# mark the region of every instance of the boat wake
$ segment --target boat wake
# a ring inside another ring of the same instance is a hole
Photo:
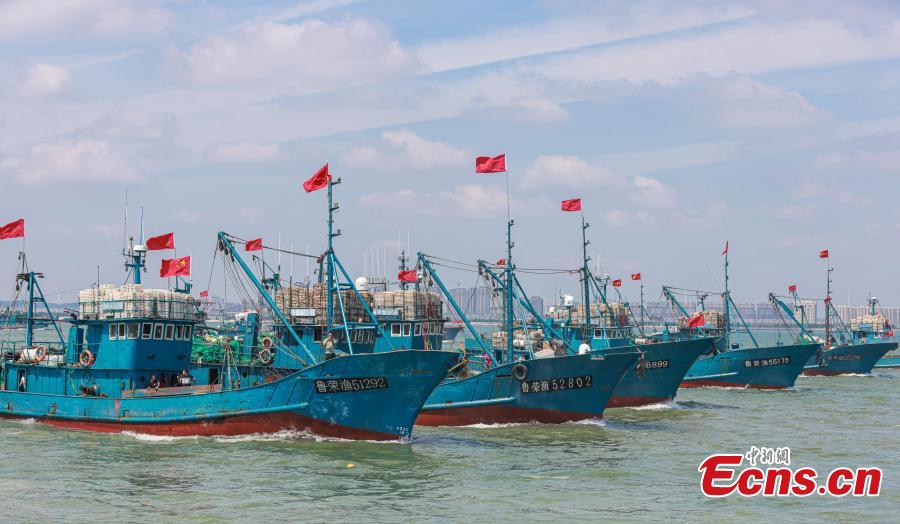
[[[587,419],[571,422],[574,424],[595,426],[606,427],[607,423],[605,419],[597,418],[593,418],[591,419]]]
[[[203,438],[209,438],[218,443],[270,442],[287,441],[297,441],[302,440],[318,442],[356,442],[379,443],[408,443],[409,439],[403,439],[383,441],[369,440],[356,440],[325,436],[319,435],[308,430],[301,431],[295,430],[283,430],[273,433],[258,433],[230,436],[224,435],[208,437],[192,436],[177,436],[157,435],[128,431],[121,432],[121,434],[143,443],[171,443],[181,441],[194,441]]]
[[[178,441],[191,440],[197,440],[199,436],[177,436],[157,435],[128,431],[122,431],[121,435],[131,438],[140,442],[149,443],[170,443]]]
[[[680,410],[687,409],[686,407],[681,405],[674,400],[668,400],[646,405],[629,407],[625,409],[631,409],[639,411],[671,410]]]

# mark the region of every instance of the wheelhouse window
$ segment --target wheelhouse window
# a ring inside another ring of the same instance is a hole
[[[317,327],[313,329],[313,341],[316,342],[321,342],[322,340],[322,328]]]
[[[422,333],[422,324],[420,323],[416,323],[415,326],[414,332],[415,336],[420,336]]]
[[[130,339],[138,339],[140,332],[140,323],[128,323],[128,330],[127,337]]]
[[[154,325],[153,334],[153,339],[162,339],[163,337],[163,324],[156,324]]]
[[[125,339],[126,337],[126,325],[125,323],[122,323],[118,324],[118,338],[121,339]]]
[[[595,329],[594,332],[593,336],[595,339],[599,339],[603,338],[603,333],[601,329]]]
[[[184,340],[192,340],[192,326],[184,326],[184,331],[183,329],[184,335]]]
[[[149,323],[143,323],[142,326],[142,339],[148,339],[152,338],[153,324]]]
[[[177,325],[176,327],[175,325],[175,339],[178,340],[182,340],[184,336],[183,333],[183,327],[185,327],[181,325]]]
[[[403,336],[410,336],[411,334],[411,324],[407,323],[403,323]]]
[[[401,324],[395,323],[394,322],[391,326],[391,336],[401,336]]]
[[[117,333],[118,333],[118,329],[116,324],[109,324],[109,339],[111,340],[115,340],[118,338]]]
[[[167,340],[171,340],[173,339],[174,331],[174,325],[168,324],[165,327],[165,339]]]

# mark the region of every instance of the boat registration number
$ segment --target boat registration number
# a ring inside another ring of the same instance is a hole
[[[523,381],[520,386],[522,394],[549,392],[583,388],[588,388],[592,386],[592,376],[587,375],[583,376],[529,381]]]
[[[787,365],[791,363],[791,356],[784,356],[782,357],[776,357],[765,359],[749,359],[744,361],[744,368],[753,368],[770,366]]]
[[[644,368],[648,370],[655,369],[661,369],[668,368],[670,364],[670,360],[649,360],[645,361]]]
[[[388,387],[387,379],[383,377],[369,377],[365,378],[324,379],[315,381],[315,388],[318,394],[323,394],[363,391],[363,390],[384,389]]]
[[[843,355],[829,355],[827,360],[834,361],[847,361],[862,360],[862,354],[845,354]]]

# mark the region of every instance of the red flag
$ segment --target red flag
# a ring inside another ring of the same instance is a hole
[[[401,282],[418,282],[418,275],[416,269],[412,269],[410,270],[402,271],[398,272],[397,278]]]
[[[505,258],[501,258],[494,264],[498,266],[502,266],[506,265],[506,260]]]
[[[621,287],[622,283],[622,280],[620,279],[616,279],[612,281],[613,288],[614,287]]]
[[[641,273],[635,273],[631,275],[631,279],[634,281],[640,281],[641,279]]]
[[[561,210],[567,212],[582,211],[582,203],[581,198],[571,199],[562,201],[561,206]]]
[[[829,303],[832,301],[832,297],[829,296],[824,299],[824,303],[828,304]]]
[[[700,313],[688,319],[688,327],[693,328],[700,327],[705,325],[705,319],[704,314]]]
[[[246,241],[245,246],[245,251],[255,251],[263,249],[262,238],[255,239]]]
[[[729,246],[729,244],[727,240],[724,249],[722,253],[723,256],[728,254]]]
[[[160,250],[175,249],[174,238],[174,232],[165,234],[150,238],[146,242],[147,250]]]
[[[10,223],[0,227],[0,239],[8,239],[24,237],[24,219],[19,219]]]
[[[191,256],[174,259],[163,259],[160,271],[160,277],[190,276],[191,272]]]
[[[201,299],[202,298],[206,298],[209,296],[209,292],[205,290],[203,291],[201,291],[199,295]]]
[[[506,172],[506,158],[505,154],[501,154],[501,155],[494,157],[481,156],[476,158],[475,169],[476,173],[501,173]]]
[[[828,258],[829,256],[829,250],[825,249],[827,250],[821,250],[819,253],[819,258]]]
[[[303,183],[303,188],[307,193],[327,187],[332,179],[329,173],[328,164],[326,163],[323,167],[318,170],[315,174]]]
[[[793,284],[792,284],[788,286],[788,291],[792,293],[797,291],[797,286]]]

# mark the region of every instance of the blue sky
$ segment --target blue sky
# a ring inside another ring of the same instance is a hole
[[[870,290],[887,303],[900,303],[897,193],[900,185],[900,6],[895,2],[794,1],[698,2],[309,0],[304,2],[231,2],[72,0],[41,2],[10,0],[0,3],[0,144],[1,222],[25,216],[31,265],[48,274],[44,286],[51,295],[89,286],[99,266],[106,282],[121,282],[122,202],[128,190],[134,224],[137,206],[144,205],[149,234],[175,231],[179,254],[194,255],[194,284],[217,291],[221,277],[209,279],[217,230],[320,251],[324,243],[324,193],[303,194],[299,184],[326,160],[345,183],[338,188],[339,253],[355,275],[363,270],[364,251],[386,250],[392,268],[399,244],[410,234],[412,249],[462,261],[502,256],[506,197],[503,175],[474,176],[472,166],[475,155],[508,153],[518,265],[567,269],[579,265],[579,216],[558,211],[561,199],[582,196],[594,253],[604,272],[618,277],[641,271],[652,299],[662,284],[718,289],[721,284],[721,249],[727,239],[731,244],[733,286],[737,300],[763,301],[768,293],[794,283],[809,297],[824,294],[824,266],[816,254],[827,247],[833,254],[838,302],[861,302]],[[550,297],[555,289],[576,292],[574,276],[524,278],[530,291]],[[9,297],[19,243],[0,242],[0,274],[9,276],[0,296]],[[156,276],[160,255],[151,255],[148,284],[165,285]],[[468,274],[447,274],[449,282],[473,280]],[[305,263],[297,260],[294,275],[304,277]],[[635,298],[636,287],[626,282],[625,293]]]

